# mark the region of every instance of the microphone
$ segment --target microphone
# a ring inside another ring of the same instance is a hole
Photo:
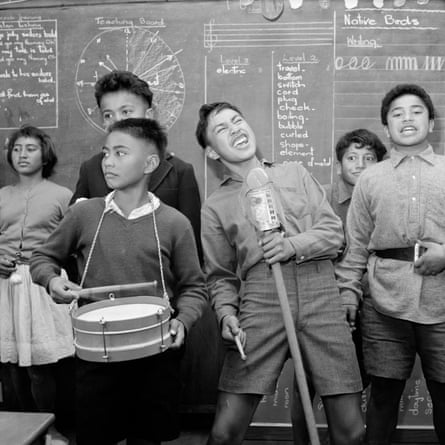
[[[280,229],[280,224],[278,212],[272,184],[264,169],[260,168],[253,168],[248,174],[246,178],[246,182],[249,188],[247,195],[248,204],[249,204],[250,215],[253,220],[255,226],[258,230],[264,232]]]
[[[276,262],[271,265],[273,275],[281,308],[282,315],[291,354],[293,361],[296,380],[300,394],[310,441],[312,445],[320,445],[319,439],[305,372],[303,364],[295,327],[288,298],[280,263]],[[249,204],[250,215],[253,219],[256,229],[262,232],[277,231],[280,227],[280,223],[277,208],[277,202],[271,181],[263,168],[253,168],[248,174],[246,178],[246,182],[249,188],[246,196]]]

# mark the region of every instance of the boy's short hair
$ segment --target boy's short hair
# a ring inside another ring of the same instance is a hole
[[[386,93],[382,101],[381,108],[381,121],[384,126],[388,125],[387,124],[387,116],[392,102],[399,97],[403,95],[414,95],[419,97],[424,103],[429,113],[429,119],[434,120],[435,116],[435,112],[433,103],[431,98],[427,92],[421,87],[415,84],[399,84]]]
[[[40,129],[30,125],[24,125],[12,133],[9,137],[6,145],[7,153],[7,160],[11,167],[15,170],[12,160],[12,154],[16,141],[21,137],[28,137],[36,139],[39,143],[41,147],[42,161],[42,177],[47,178],[53,174],[55,165],[57,164],[58,159],[56,153],[55,146],[50,136]]]
[[[217,113],[225,109],[231,109],[243,116],[240,110],[235,106],[227,102],[214,102],[214,103],[202,105],[199,110],[199,119],[195,133],[197,139],[200,146],[204,149],[208,146],[208,142],[206,133],[208,125],[208,119],[211,113]]]
[[[153,94],[147,82],[141,79],[133,73],[128,71],[115,70],[101,77],[95,84],[95,96],[98,107],[100,108],[102,97],[106,94],[121,91],[127,91],[145,100],[150,109],[152,106],[152,102]]]
[[[335,148],[336,156],[338,161],[341,162],[347,149],[351,144],[355,144],[357,148],[362,148],[366,147],[374,152],[378,161],[382,160],[387,151],[385,146],[376,134],[366,129],[358,129],[345,133],[338,141]]]
[[[147,118],[130,118],[114,122],[109,128],[108,133],[115,131],[118,131],[129,135],[135,138],[144,140],[145,141],[154,144],[158,151],[160,159],[164,159],[168,141],[167,135],[162,127],[156,120]]]

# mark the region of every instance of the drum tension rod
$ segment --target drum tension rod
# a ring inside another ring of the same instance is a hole
[[[161,338],[161,342],[160,349],[162,353],[167,347],[164,342],[164,336],[163,329],[162,316],[164,311],[162,309],[158,309],[157,313],[159,324],[160,322]]]
[[[106,345],[105,328],[106,320],[102,316],[100,320],[99,322],[101,325],[102,330],[102,334],[103,344],[104,354],[102,357],[103,359],[108,360],[109,358],[107,351]]]

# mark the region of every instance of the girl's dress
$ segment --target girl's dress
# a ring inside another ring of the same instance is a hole
[[[17,272],[21,278],[21,283],[13,284],[11,279],[0,278],[0,361],[16,363],[21,366],[42,365],[56,362],[60,359],[74,354],[72,327],[69,312],[69,304],[56,304],[43,287],[33,283],[30,275],[28,261],[34,249],[44,242],[63,217],[72,194],[70,190],[46,179],[28,190],[24,190],[17,185],[0,188],[0,255],[7,254],[18,257]]]

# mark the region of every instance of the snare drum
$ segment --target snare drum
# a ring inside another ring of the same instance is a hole
[[[170,334],[170,309],[166,301],[162,298],[146,296],[136,296],[117,299],[100,301],[83,306],[73,311],[72,316],[74,335],[74,344],[77,356],[84,360],[96,362],[114,362],[130,360],[150,356],[163,352],[171,345],[172,341]]]

